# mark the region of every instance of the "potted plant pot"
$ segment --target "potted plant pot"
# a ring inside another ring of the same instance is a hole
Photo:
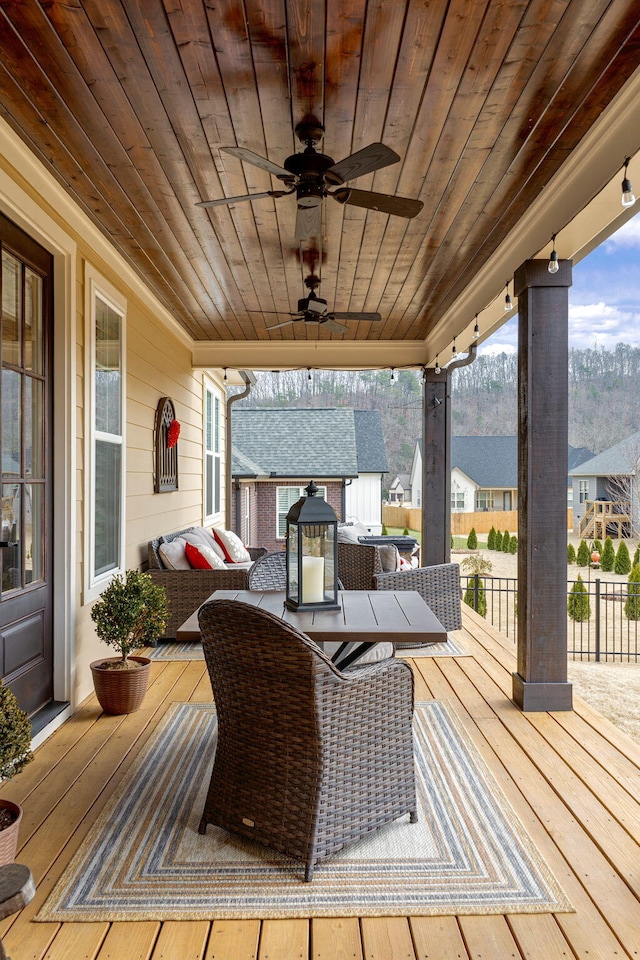
[[[8,780],[20,772],[33,757],[30,749],[31,743],[31,724],[25,711],[21,710],[12,691],[0,682],[0,781]],[[19,828],[22,815],[22,807],[11,801],[0,798],[0,866],[14,862],[17,847]]]
[[[123,661],[117,657],[94,661],[90,665],[97,699],[105,713],[116,715],[132,713],[138,710],[141,706],[148,687],[151,663],[150,659],[140,656],[129,656],[126,661],[130,668],[120,670],[115,667]]]
[[[155,644],[165,628],[168,616],[168,607],[165,588],[155,584],[149,575],[134,569],[113,578],[92,609],[91,617],[95,624],[98,637],[106,644],[118,650],[120,656],[100,659],[90,664],[97,698],[104,712],[110,714],[126,714],[139,710],[149,683],[150,661],[147,657],[130,656],[132,650]]]

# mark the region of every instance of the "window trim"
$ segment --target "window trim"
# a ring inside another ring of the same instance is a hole
[[[584,480],[580,479],[579,482],[579,504],[584,504],[589,498],[590,484],[588,479]]]
[[[275,504],[276,508],[275,515],[275,536],[277,541],[286,541],[286,512],[284,516],[284,534],[279,534],[279,527],[280,513],[279,504],[279,491],[284,489],[289,490],[294,490],[298,491],[297,497],[293,502],[289,504],[288,510],[297,500],[306,495],[306,485],[297,486],[294,484],[284,484],[275,487],[276,491]],[[318,495],[323,497],[326,502],[327,494],[327,489],[326,485],[318,485]]]
[[[114,576],[124,572],[125,566],[126,519],[126,336],[127,302],[122,294],[88,263],[85,263],[85,391],[89,401],[85,406],[85,458],[84,509],[85,529],[83,565],[84,569],[84,603],[90,602],[97,598]],[[95,575],[95,477],[96,441],[103,439],[110,439],[116,436],[95,429],[96,303],[98,298],[121,317],[120,342],[120,396],[121,428],[118,443],[121,449],[120,483],[119,555],[116,567],[101,575]]]
[[[223,397],[221,389],[209,377],[205,376],[203,394],[203,435],[202,439],[203,485],[203,498],[202,502],[203,524],[210,524],[218,522],[222,519],[224,506],[223,495],[222,433],[223,423]],[[213,512],[207,513],[208,485],[208,459],[211,455],[214,488],[212,492],[212,502]],[[213,442],[212,450],[208,451],[207,444],[208,417],[207,404],[209,395],[212,399],[212,413],[211,434]],[[218,481],[216,490],[215,483],[216,475]],[[218,466],[216,473],[216,462]],[[216,500],[218,509],[216,510]]]

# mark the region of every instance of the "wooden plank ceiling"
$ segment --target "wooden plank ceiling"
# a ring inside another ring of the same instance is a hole
[[[636,0],[136,0],[0,0],[0,107],[2,115],[157,294],[194,341],[424,339],[512,229],[640,63],[640,10]],[[296,196],[269,197],[210,208],[196,207],[197,201],[288,189],[269,172],[219,149],[228,146],[245,148],[281,167],[288,156],[305,148],[293,133],[297,123],[313,116],[326,131],[317,149],[338,161],[379,140],[395,151],[401,161],[360,177],[349,186],[423,201],[423,208],[413,220],[323,198],[320,234],[296,241]],[[380,322],[345,320],[346,331],[336,334],[323,325],[295,322],[269,331],[308,293],[303,280],[314,271],[322,280],[318,293],[333,311],[380,312]],[[625,158],[611,157],[611,177]]]

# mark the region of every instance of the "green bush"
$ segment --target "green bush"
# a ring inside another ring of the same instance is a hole
[[[624,540],[622,540],[619,545],[615,559],[614,570],[616,574],[622,575],[626,575],[630,573],[632,567],[630,558],[628,548]]]
[[[91,618],[96,625],[96,632],[100,640],[117,650],[124,662],[132,650],[155,643],[165,628],[168,617],[168,606],[165,587],[155,584],[150,574],[128,569],[124,575],[118,575],[113,578],[91,610]]]
[[[487,544],[487,549],[492,550],[496,549],[495,545],[496,531],[494,527],[492,526],[488,535]]]
[[[495,537],[495,544],[494,548],[497,552],[502,550],[502,544],[503,536],[501,532],[496,530]]]
[[[407,536],[409,535],[409,531],[408,527],[405,526],[405,527],[402,534],[403,536]]]
[[[471,550],[477,549],[478,545],[477,535],[475,529],[476,528],[472,528],[469,533],[467,540],[467,548]]]
[[[388,535],[388,531],[386,526],[383,522],[382,526],[381,535],[387,536]]]
[[[10,688],[3,685],[0,680],[0,781],[8,780],[20,772],[28,762],[34,758],[30,750],[31,742],[31,723],[26,713],[19,706],[16,698]]]
[[[607,572],[613,571],[615,563],[615,552],[611,538],[607,537],[605,540],[602,553],[601,552],[600,565],[602,571]]]
[[[518,539],[515,535],[510,538],[509,547],[509,553],[513,555],[517,554],[518,544]]]
[[[508,531],[505,531],[502,540],[502,553],[509,553],[510,545],[510,535]]]
[[[591,547],[591,552],[596,551],[601,554],[602,554],[602,544],[599,539],[595,539]]]
[[[589,620],[591,614],[589,597],[585,586],[579,574],[577,580],[574,584],[570,592],[568,600],[568,614],[571,619],[577,622],[584,622]]]
[[[590,560],[590,550],[585,540],[581,540],[577,551],[576,558],[577,565],[581,567],[588,567]]]
[[[576,552],[573,544],[569,543],[567,549],[567,563],[572,564],[576,562]]]
[[[475,580],[470,580],[467,587],[463,598],[465,603],[478,612],[482,616],[486,618],[487,606],[483,580],[479,578],[477,593],[474,587]]]
[[[640,620],[640,564],[634,564],[628,579],[628,590],[627,599],[624,606],[624,611],[627,618],[635,621]]]
[[[640,546],[638,546],[635,551],[632,563],[632,566],[639,565],[640,565]]]

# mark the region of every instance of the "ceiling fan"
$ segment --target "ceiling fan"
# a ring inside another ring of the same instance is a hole
[[[309,289],[309,295],[298,300],[298,310],[289,314],[290,319],[267,327],[270,331],[301,320],[305,322],[325,325],[330,332],[341,333],[348,329],[348,325],[338,321],[343,320],[378,321],[382,319],[380,314],[376,312],[369,312],[365,313],[351,312],[329,311],[326,300],[316,296],[315,291],[320,284],[319,276],[312,275],[304,279],[305,286]],[[271,311],[254,311],[252,312],[271,313]]]
[[[307,149],[286,158],[283,167],[242,147],[220,147],[222,151],[265,170],[282,181],[288,189],[198,202],[196,207],[212,207],[268,197],[278,198],[296,193],[297,211],[295,238],[299,240],[320,235],[322,225],[320,204],[325,197],[330,196],[336,201],[407,218],[414,218],[423,207],[422,201],[368,191],[358,190],[342,185],[349,181],[397,162],[401,159],[392,149],[381,143],[373,143],[337,163],[331,157],[317,152],[314,145],[323,138],[324,130],[319,121],[309,118],[297,125],[295,133]]]

